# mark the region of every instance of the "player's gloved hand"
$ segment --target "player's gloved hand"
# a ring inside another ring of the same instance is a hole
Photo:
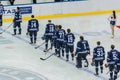
[[[45,34],[40,38],[43,40],[47,39],[46,38],[46,35]]]
[[[42,36],[41,39],[44,40],[45,40],[45,37]]]
[[[90,50],[89,50],[87,52],[90,56]]]
[[[29,32],[27,32],[26,35],[29,35]]]

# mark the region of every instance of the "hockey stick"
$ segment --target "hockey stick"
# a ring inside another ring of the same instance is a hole
[[[44,42],[39,45],[34,48],[36,49],[40,47],[44,44],[46,43]]]
[[[7,29],[9,29],[13,23],[12,23],[8,26],[6,26],[8,27],[1,32],[0,33],[0,34],[4,33]]]
[[[45,58],[39,58],[44,61],[45,60],[46,60],[55,54],[54,52],[53,54],[52,54],[49,56]]]

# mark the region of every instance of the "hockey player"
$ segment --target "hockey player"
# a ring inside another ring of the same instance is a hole
[[[56,34],[57,38],[56,41],[57,39],[57,44],[56,42],[57,48],[57,53],[58,57],[61,57],[61,54],[60,53],[62,48],[62,56],[64,56],[64,47],[65,37],[66,33],[64,29],[63,30],[61,25],[59,25],[59,28]]]
[[[38,30],[39,32],[39,24],[38,20],[34,18],[34,15],[31,15],[32,20],[31,18],[28,22],[28,28],[27,29],[30,36],[30,42],[31,40],[30,44],[32,44],[34,43],[32,42],[36,43],[37,35]],[[34,37],[34,41],[33,42],[33,37]]]
[[[46,44],[45,45],[45,49],[44,51],[45,53],[48,49],[48,43],[50,39],[51,46],[50,48],[51,50],[53,46],[53,42],[52,37],[54,33],[55,27],[55,26],[50,19],[49,21],[48,19],[48,24],[46,25],[45,34],[44,35]]]
[[[17,34],[21,35],[21,28],[22,16],[20,10],[19,6],[18,8],[17,6],[17,11],[15,13],[13,23],[14,21],[14,26],[13,24],[14,30],[14,34],[12,35],[16,35],[16,31],[17,31],[16,27],[18,27],[19,33]]]
[[[91,59],[95,61],[95,67],[96,75],[100,74],[98,72],[99,69],[98,67],[100,64],[101,73],[103,73],[103,62],[105,59],[105,54],[104,47],[99,45],[101,44],[100,41],[97,42],[97,47],[94,48],[93,53],[93,59]]]
[[[116,65],[116,69],[114,75],[115,73],[114,77],[114,80],[116,80],[118,76],[118,72],[120,71],[120,51],[117,56]]]
[[[76,50],[75,55],[77,55],[76,62],[77,60],[77,64],[76,67],[78,68],[82,68],[82,60],[85,60],[85,63],[88,64],[83,66],[88,67],[89,64],[87,59],[86,58],[89,53],[90,55],[90,50],[89,45],[87,40],[86,39],[85,41],[83,36],[80,36],[80,41],[77,42],[77,46]]]
[[[65,37],[66,47],[66,61],[69,61],[69,51],[71,54],[72,60],[74,60],[74,54],[73,53],[74,49],[74,45],[75,37],[73,33],[72,34],[70,29],[67,29],[67,33]]]
[[[60,25],[55,25],[55,28],[54,33],[52,37],[54,47],[55,51],[55,54],[57,54],[57,44],[56,46],[57,40],[57,36],[58,26]]]
[[[2,17],[4,9],[3,3],[2,5],[0,1],[0,26],[2,26]]]
[[[110,79],[108,80],[116,80],[117,78],[117,74],[120,69],[120,52],[118,50],[114,49],[116,47],[113,45],[111,45],[111,50],[108,52],[107,57],[107,61],[110,73]],[[113,74],[114,72],[114,76],[113,78]]]

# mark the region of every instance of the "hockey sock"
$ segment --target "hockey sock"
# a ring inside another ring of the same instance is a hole
[[[57,49],[55,47],[55,54],[57,54]]]
[[[72,52],[71,54],[72,58],[74,58],[74,54]]]
[[[77,63],[76,67],[81,68],[82,68],[82,60],[81,59],[77,57],[76,59],[76,63]]]
[[[103,72],[103,66],[100,66],[101,72],[102,74]]]
[[[64,49],[62,47],[62,55],[64,58]]]
[[[111,80],[113,77],[113,73],[114,72],[110,71],[110,76]]]
[[[36,37],[34,37],[34,43],[36,43]]]
[[[67,52],[66,54],[66,56],[67,62],[69,60],[69,56]]]
[[[14,34],[16,34],[16,29],[14,29]]]
[[[51,50],[53,47],[53,42],[51,40]]]
[[[95,68],[96,72],[96,75],[98,75],[98,67]]]
[[[21,34],[21,28],[19,28],[19,34]]]
[[[45,47],[46,51],[48,48],[48,43],[46,42]]]
[[[115,69],[114,76],[114,80],[118,79],[117,78],[117,75],[118,71],[116,70]]]
[[[33,42],[33,38],[31,36],[30,40],[32,44]]]
[[[57,52],[59,58],[60,56],[60,49],[57,49]]]

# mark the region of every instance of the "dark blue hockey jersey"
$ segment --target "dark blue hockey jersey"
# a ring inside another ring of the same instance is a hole
[[[53,33],[52,39],[55,40],[57,39],[57,33],[58,29],[55,29]]]
[[[86,53],[90,50],[89,45],[87,40],[80,40],[79,42],[78,40],[76,51],[78,53]]]
[[[120,60],[119,56],[120,52],[118,50],[112,49],[114,50],[110,50],[107,55],[107,62],[110,64],[115,64],[116,62],[116,61]]]
[[[74,43],[75,37],[73,33],[69,33],[65,35],[65,41],[67,45],[74,45]]]
[[[55,25],[51,23],[52,24],[47,24],[46,27],[45,31],[45,35],[53,35],[54,34],[55,26]]]
[[[28,31],[38,31],[39,29],[39,23],[37,19],[32,19],[28,21]]]
[[[21,10],[17,11],[16,10],[14,18],[14,22],[22,22],[22,15],[20,11]]]
[[[58,42],[59,41],[65,41],[65,37],[66,33],[64,29],[58,29],[58,30],[56,34]]]
[[[93,55],[93,59],[96,60],[104,60],[105,58],[105,54],[104,47],[100,46],[98,46],[94,48]]]

